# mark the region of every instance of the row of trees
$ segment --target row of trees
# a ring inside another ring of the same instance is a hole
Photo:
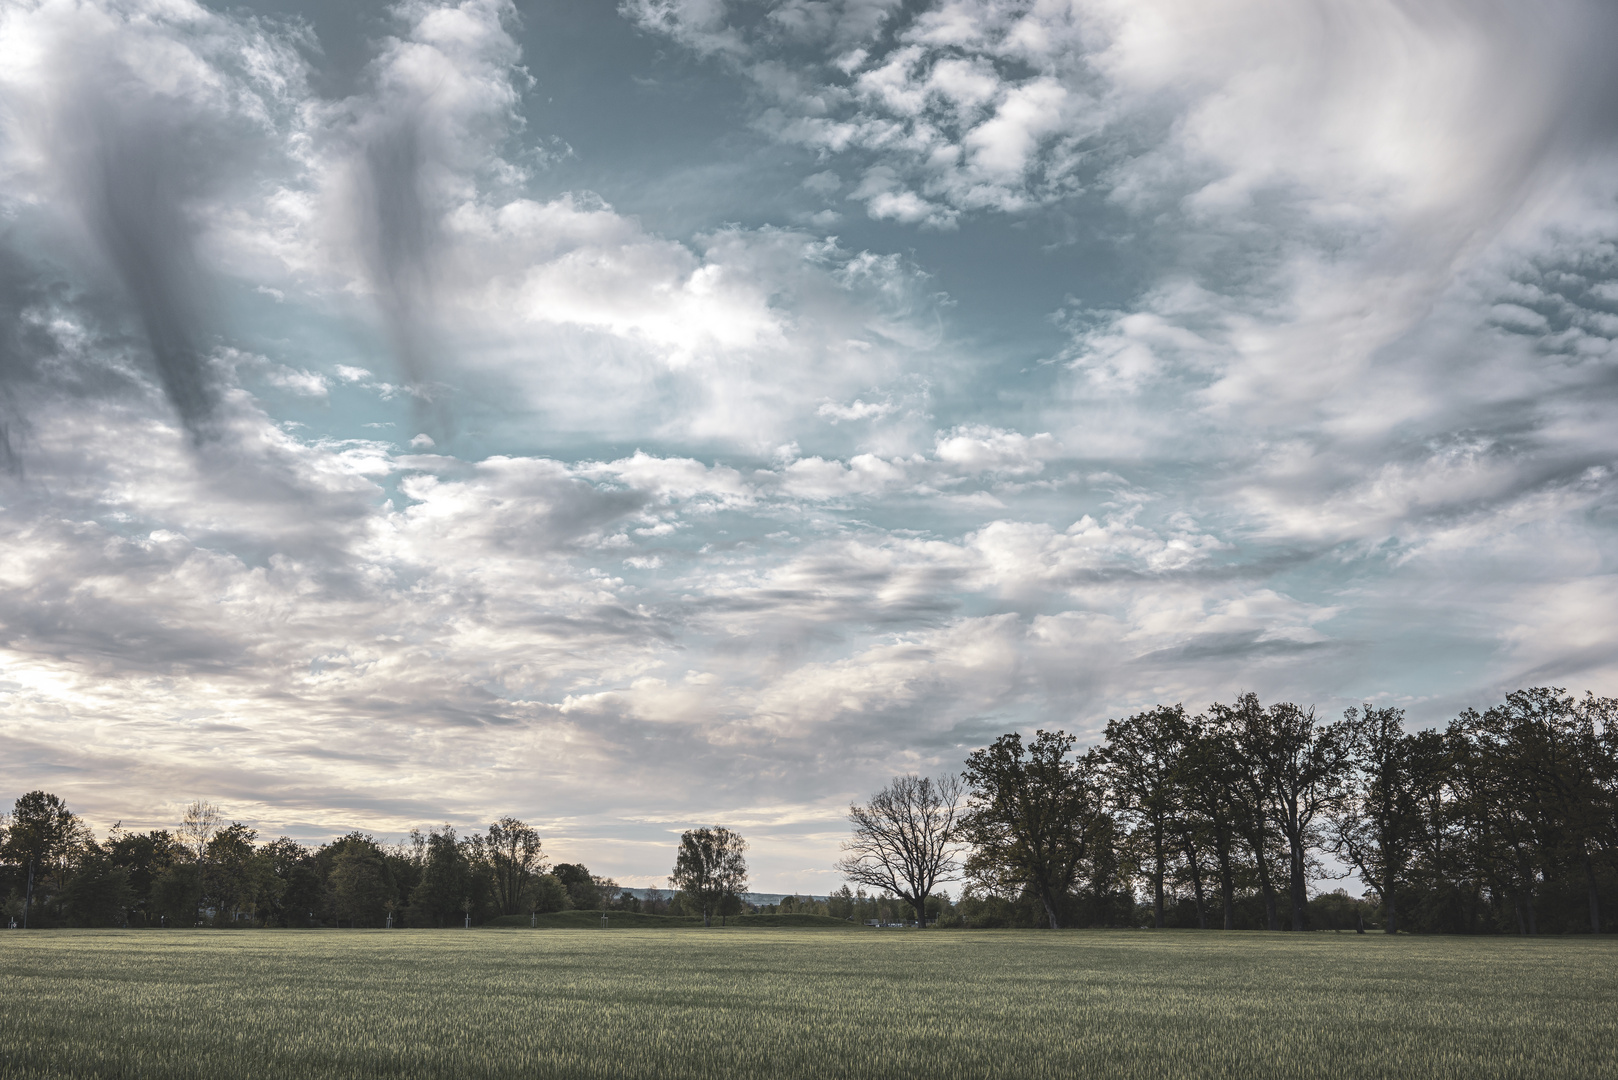
[[[939,882],[965,877],[963,909],[1008,911],[1050,927],[1133,923],[1138,886],[1149,900],[1151,924],[1306,930],[1311,923],[1310,883],[1354,873],[1369,887],[1385,932],[1600,932],[1611,927],[1611,898],[1618,893],[1618,700],[1535,687],[1483,712],[1468,709],[1442,730],[1407,731],[1400,709],[1365,705],[1330,723],[1294,702],[1262,705],[1252,693],[1193,716],[1180,705],[1158,707],[1108,723],[1102,743],[1080,752],[1072,735],[1041,731],[1029,742],[1012,733],[969,755],[963,777],[898,777],[866,806],[851,807],[853,834],[839,868],[849,880],[904,898],[920,922]]]
[[[1366,912],[1340,891],[1310,898],[1312,884],[1356,874],[1375,899],[1370,921],[1388,932],[1604,932],[1618,888],[1618,700],[1536,687],[1483,712],[1468,709],[1442,730],[1406,731],[1402,710],[1366,705],[1328,723],[1294,702],[1262,705],[1252,693],[1193,715],[1180,706],[1160,706],[1108,723],[1101,743],[1081,751],[1068,733],[1007,734],[970,754],[961,776],[897,778],[866,805],[851,807],[852,834],[837,869],[860,890],[792,907],[860,921],[890,921],[901,902],[920,925],[1139,925],[1301,930]],[[726,917],[740,911],[748,877],[745,839],[722,825],[690,830],[679,838],[669,897],[636,898],[577,863],[548,866],[533,827],[509,816],[464,837],[446,825],[390,845],[358,832],[312,849],[285,837],[265,842],[241,822],[225,825],[215,807],[195,802],[177,829],[133,832],[117,827],[99,840],[56,796],[31,791],[0,825],[0,889],[9,916],[23,925],[457,925],[573,907]],[[965,879],[966,891],[957,903],[940,893],[942,883]]]
[[[216,807],[204,802],[193,803],[178,829],[135,832],[116,827],[101,840],[56,796],[38,790],[22,796],[0,827],[0,895],[6,896],[6,917],[17,925],[188,926],[196,924],[302,926],[450,926],[514,914],[600,907],[621,901],[617,885],[576,863],[546,866],[537,831],[510,816],[463,837],[448,825],[425,833],[415,830],[400,844],[383,844],[359,831],[312,849],[286,837],[260,843],[255,831],[240,823],[224,824]]]

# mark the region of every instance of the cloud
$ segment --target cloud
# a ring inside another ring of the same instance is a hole
[[[1004,730],[1060,727],[1092,737],[1110,717],[1165,700],[1197,708],[1243,689],[1333,709],[1379,693],[1427,724],[1525,680],[1599,688],[1613,675],[1611,582],[1618,231],[1600,12],[1585,3],[1333,7],[1313,4],[784,2],[764,9],[671,0],[624,5],[635,21],[708,59],[679,71],[710,128],[669,130],[669,142],[616,140],[612,100],[550,94],[563,75],[526,56],[508,3],[401,3],[344,96],[320,97],[324,59],[308,27],[185,4],[50,2],[4,8],[0,203],[0,707],[10,739],[6,782],[58,788],[91,814],[166,824],[184,794],[222,797],[260,826],[314,837],[518,812],[609,873],[660,873],[671,829],[694,819],[756,822],[767,859],[831,862],[843,804],[902,770],[938,772]],[[697,159],[722,146],[730,171],[667,211],[669,144]],[[564,160],[550,149],[583,122],[604,133]],[[823,235],[847,206],[883,222]],[[615,79],[628,60],[588,56]]]
[[[209,276],[198,262],[198,237],[210,207],[240,194],[254,163],[275,151],[276,132],[301,86],[303,68],[290,43],[264,31],[257,23],[220,17],[192,3],[107,6],[62,3],[10,6],[0,16],[0,35],[8,44],[0,90],[3,97],[5,199],[11,206],[47,206],[47,224],[71,258],[80,247],[90,273],[114,286],[117,310],[105,312],[109,322],[126,313],[140,329],[144,354],[170,403],[194,435],[203,435],[219,402],[219,389],[207,359],[214,324]]]
[[[393,8],[404,33],[386,41],[370,67],[368,91],[342,103],[328,122],[338,124],[341,156],[332,181],[354,227],[351,241],[375,296],[394,352],[409,381],[418,384],[432,380],[438,294],[449,268],[445,219],[480,197],[478,182],[509,185],[521,172],[497,156],[497,148],[520,124],[517,108],[524,73],[518,66],[519,50],[508,29],[517,17],[510,0],[465,0],[454,5],[411,1]]]
[[[1045,460],[1059,455],[1060,445],[1047,433],[1040,433],[1031,437],[1015,432],[992,428],[982,425],[963,425],[938,439],[935,451],[936,457],[969,473],[990,472],[1015,476],[1041,472]]]

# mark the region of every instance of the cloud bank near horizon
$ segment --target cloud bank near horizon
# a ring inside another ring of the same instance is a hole
[[[7,785],[50,787],[97,821],[166,825],[196,796],[268,831],[312,837],[517,814],[544,825],[552,847],[632,884],[657,884],[679,828],[722,819],[753,839],[760,887],[826,892],[845,807],[899,771],[943,771],[1004,730],[1058,727],[1093,735],[1108,719],[1165,700],[1197,708],[1247,690],[1335,710],[1363,699],[1402,705],[1423,725],[1527,683],[1613,692],[1617,299],[1613,80],[1594,49],[1614,28],[1603,4],[1137,3],[633,0],[579,41],[598,80],[585,89],[556,53],[568,13],[489,0],[378,6],[360,31],[269,3],[226,12],[184,0],[6,0],[0,15],[0,703],[8,728]],[[668,142],[631,137],[656,101],[673,102]]]

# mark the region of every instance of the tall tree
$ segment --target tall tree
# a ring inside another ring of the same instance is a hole
[[[1230,790],[1235,830],[1245,841],[1252,859],[1264,905],[1266,930],[1279,931],[1276,888],[1271,868],[1271,852],[1276,840],[1275,822],[1270,812],[1266,785],[1259,765],[1260,751],[1267,737],[1268,716],[1254,693],[1240,694],[1233,705],[1213,704],[1210,709],[1209,719],[1214,738],[1218,739],[1232,769],[1230,777],[1234,782]]]
[[[177,841],[165,830],[154,830],[144,833],[132,833],[122,830],[121,823],[115,826],[106,844],[106,849],[113,865],[125,870],[131,894],[131,920],[138,920],[141,925],[149,925],[156,921],[157,912],[152,901],[154,885],[159,875],[185,855]]]
[[[198,863],[206,862],[208,845],[220,828],[223,820],[220,810],[214,803],[196,799],[187,807],[177,834],[182,844],[187,848]]]
[[[426,837],[423,875],[409,898],[409,916],[412,926],[445,926],[453,921],[467,897],[467,867],[454,828],[447,825],[431,831]]]
[[[388,901],[394,896],[393,885],[383,851],[369,835],[354,832],[334,842],[329,879],[332,896],[332,911],[339,924],[345,921],[351,926],[382,926],[386,917]]]
[[[1233,741],[1218,723],[1199,716],[1191,724],[1183,758],[1180,790],[1183,809],[1201,823],[1213,850],[1219,885],[1223,930],[1235,928],[1235,895],[1238,854],[1236,848],[1242,810],[1242,766]]]
[[[1333,806],[1339,795],[1339,783],[1347,762],[1341,729],[1333,725],[1318,726],[1313,709],[1283,702],[1261,711],[1262,725],[1250,734],[1247,747],[1269,805],[1269,809],[1287,843],[1289,859],[1289,892],[1292,930],[1301,931],[1305,928],[1307,897],[1307,859],[1315,823]]]
[[[505,816],[490,825],[486,848],[493,871],[497,903],[503,915],[517,914],[521,910],[525,892],[533,876],[542,870],[543,859],[539,834],[536,829],[513,817]]]
[[[56,795],[37,790],[16,799],[4,847],[4,856],[19,867],[25,878],[23,928],[29,927],[36,886],[41,878],[65,868],[65,859],[80,831],[78,819]]]
[[[1184,752],[1192,727],[1181,705],[1157,707],[1121,720],[1108,721],[1102,755],[1107,764],[1109,785],[1120,809],[1135,820],[1151,854],[1155,928],[1164,928],[1164,881],[1168,862],[1170,838],[1177,810]],[[1195,870],[1194,850],[1188,854]]]
[[[696,902],[702,912],[705,926],[711,926],[711,915],[716,909],[720,912],[723,926],[725,898],[745,890],[748,872],[745,858],[746,842],[738,833],[718,825],[686,831],[682,834],[674,868],[669,880],[672,886],[684,892]]]
[[[1584,890],[1590,933],[1602,933],[1602,922],[1597,861],[1613,845],[1615,812],[1610,783],[1603,779],[1614,767],[1605,753],[1599,725],[1604,717],[1618,711],[1618,704],[1590,697],[1582,706],[1558,687],[1513,691],[1504,703],[1481,714],[1464,714],[1461,722],[1476,751],[1488,765],[1493,787],[1515,786],[1517,802],[1540,855],[1550,857],[1569,884],[1577,878]]]
[[[1419,840],[1423,819],[1421,795],[1434,772],[1443,768],[1443,740],[1435,733],[1424,733],[1419,737],[1404,732],[1404,710],[1391,707],[1379,708],[1368,703],[1362,709],[1348,708],[1341,731],[1345,756],[1343,797],[1330,808],[1331,850],[1355,869],[1381,899],[1384,913],[1383,928],[1386,934],[1398,933],[1398,897]]]
[[[127,870],[116,864],[104,847],[89,839],[76,853],[71,871],[65,877],[60,893],[61,910],[75,926],[118,926],[127,924],[127,914],[134,899]]]
[[[1106,817],[1098,787],[1099,760],[1092,753],[1076,760],[1068,757],[1076,740],[1064,732],[1040,731],[1026,747],[1017,733],[1007,734],[969,756],[964,777],[970,793],[967,810],[962,817],[962,836],[974,847],[965,867],[968,876],[996,895],[1017,889],[1039,899],[1051,929],[1060,928],[1068,894],[1083,872]]]
[[[867,806],[851,805],[848,817],[853,827],[853,837],[841,846],[847,854],[835,867],[849,882],[884,890],[907,901],[914,909],[919,928],[926,926],[926,900],[940,882],[951,879],[959,872],[959,806],[962,790],[960,778],[948,774],[938,779],[905,775],[894,778],[889,785],[874,795]]]
[[[226,828],[215,829],[206,846],[201,878],[206,902],[214,906],[220,919],[228,917],[233,921],[241,909],[255,906],[259,890],[256,875],[259,865],[255,859],[256,831],[236,821]]]

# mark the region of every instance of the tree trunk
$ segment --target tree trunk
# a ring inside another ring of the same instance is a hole
[[[1216,830],[1215,836],[1216,852],[1219,864],[1221,896],[1223,911],[1223,929],[1228,931],[1234,929],[1233,890],[1233,876],[1230,862],[1229,839],[1223,830]]]
[[[26,891],[23,928],[28,929],[31,909],[31,902],[35,871],[34,861],[30,859]]]
[[[1060,928],[1056,905],[1052,896],[1048,893],[1041,893],[1041,899],[1047,913],[1051,929],[1056,930]]]
[[[1386,912],[1384,931],[1387,934],[1397,934],[1396,893],[1391,870],[1385,874],[1382,888],[1384,904]]]
[[[918,899],[912,899],[911,904],[917,916],[918,924],[918,929],[925,929],[925,895]]]
[[[1522,894],[1520,890],[1515,896],[1514,901],[1515,914],[1520,936],[1527,936],[1527,929],[1524,917]]]
[[[1188,832],[1185,837],[1184,849],[1191,870],[1195,905],[1199,930],[1206,930],[1206,921],[1203,882],[1200,871],[1200,865],[1195,847]]]
[[[1154,925],[1156,929],[1162,929],[1164,925],[1164,879],[1166,872],[1166,858],[1162,825],[1155,830]]]
[[[1302,848],[1302,837],[1288,837],[1291,850],[1289,891],[1291,904],[1292,930],[1296,932],[1304,931],[1306,895],[1304,854]]]
[[[1267,861],[1261,844],[1254,846],[1256,865],[1259,875],[1265,906],[1267,930],[1276,932],[1279,928],[1276,896]]]
[[[1601,919],[1597,881],[1592,861],[1586,849],[1584,857],[1584,863],[1587,874],[1588,888],[1589,913],[1592,935],[1601,935]]]

